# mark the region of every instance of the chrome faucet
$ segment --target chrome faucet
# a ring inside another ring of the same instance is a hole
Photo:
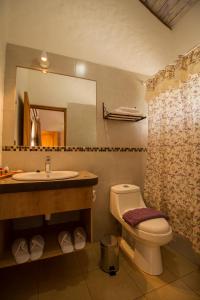
[[[46,156],[45,163],[45,171],[48,178],[50,176],[51,168],[51,157],[50,156]]]

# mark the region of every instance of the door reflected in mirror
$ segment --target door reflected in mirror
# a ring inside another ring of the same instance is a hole
[[[35,105],[30,105],[31,117],[32,122],[31,131],[31,135],[30,146],[36,146],[40,145],[45,147],[49,147],[66,146],[66,121],[67,109],[61,108],[43,106]]]
[[[15,145],[52,147],[63,146],[96,146],[96,82],[89,80],[67,76],[51,73],[44,74],[40,71],[17,67],[16,90],[16,118],[15,141]]]

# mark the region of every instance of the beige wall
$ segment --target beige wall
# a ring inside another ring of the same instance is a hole
[[[175,27],[173,31],[174,47],[174,55],[175,57],[186,52],[196,45],[200,44],[200,1],[197,1],[197,4],[193,6],[183,18],[179,20],[178,24]]]
[[[135,106],[145,114],[147,110],[147,104],[144,100],[144,87],[141,81],[143,77],[131,72],[120,70],[110,67],[84,62],[87,71],[83,78],[95,80],[96,84],[97,130],[97,146],[121,146],[128,147],[146,146],[147,132],[147,119],[137,123],[107,121],[102,118],[102,102],[104,102],[109,110],[122,106]],[[3,123],[3,145],[13,145],[14,141],[16,117],[15,97],[16,89],[16,66],[38,68],[38,58],[40,57],[41,51],[30,48],[8,44],[7,48],[5,82],[4,114]],[[49,71],[61,74],[76,76],[75,69],[77,61],[78,60],[63,56],[49,53],[49,57],[51,64]]]
[[[145,152],[66,152],[62,153],[54,152],[9,152],[3,151],[3,164],[15,169],[22,169],[25,171],[40,169],[44,169],[44,162],[46,154],[52,156],[53,169],[87,170],[97,174],[99,178],[99,182],[96,188],[97,192],[97,199],[94,205],[94,218],[93,222],[95,239],[97,240],[107,233],[115,233],[117,229],[116,223],[110,214],[109,209],[109,194],[110,186],[120,183],[134,183],[143,187],[145,156]],[[119,106],[137,106],[142,112],[146,112],[147,106],[144,100],[144,87],[141,83],[140,78],[137,74],[91,63],[85,62],[87,69],[86,78],[96,80],[97,84],[97,142],[98,146],[127,147],[142,147],[146,146],[147,131],[147,119],[137,123],[125,122],[119,122],[104,120],[102,116],[102,102],[104,101],[110,110]],[[5,79],[4,132],[4,143],[8,145],[12,144],[13,126],[10,120],[15,113],[14,107],[16,72],[16,65],[37,67],[37,58],[41,51],[12,45],[8,45],[7,51],[7,58]],[[76,60],[58,55],[49,54],[49,58],[51,62],[51,71],[73,76],[75,71]]]
[[[1,166],[1,162],[2,156],[1,158],[2,134],[2,128],[3,110],[3,105],[4,85],[4,81],[5,61],[6,46],[7,36],[7,7],[6,0],[1,0],[0,3],[0,164]]]
[[[16,93],[23,98],[24,91],[28,91],[29,96],[29,100],[31,104],[60,107],[67,108],[68,103],[78,103],[94,105],[96,104],[96,82],[89,80],[85,80],[80,78],[76,78],[68,76],[64,76],[50,73],[44,74],[42,72],[23,68],[17,68],[17,82],[16,84],[17,88]]]
[[[181,54],[193,47],[195,44],[200,42],[200,3],[199,1],[179,22],[171,31],[165,26],[155,17],[137,0],[125,0],[121,1],[117,0],[70,0],[66,1],[56,0],[17,0],[6,0],[10,4],[9,17],[9,27],[8,42],[44,50],[101,64],[115,67],[143,74],[151,75],[175,60],[178,54]]]
[[[75,103],[69,103],[67,109],[67,145],[74,146],[96,146],[96,107],[95,105],[91,105]]]
[[[9,27],[9,35],[8,42],[21,45],[44,50],[55,53],[78,58],[101,64],[112,66],[130,71],[149,75],[154,73],[173,59],[171,36],[171,31],[161,23],[137,0],[125,0],[121,1],[117,0],[69,0],[65,1],[59,0],[8,0],[10,4]]]

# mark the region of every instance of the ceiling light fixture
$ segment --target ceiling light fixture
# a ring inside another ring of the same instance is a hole
[[[76,75],[77,76],[81,76],[79,77],[85,76],[86,72],[86,65],[83,63],[77,62],[79,63],[76,63],[75,71]]]
[[[42,51],[40,58],[40,65],[43,69],[47,70],[50,64],[49,62],[47,53],[44,51]]]

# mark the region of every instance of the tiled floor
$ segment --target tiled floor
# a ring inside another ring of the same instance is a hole
[[[133,265],[122,255],[120,255],[120,269],[116,276],[111,277],[99,269],[99,244],[93,244],[85,250],[51,259],[0,270],[0,300],[65,300],[63,299],[71,300],[132,300],[136,299],[141,300],[195,300],[200,299],[200,271],[198,267],[182,256],[173,251],[168,248],[163,249],[164,271],[161,276],[150,276],[140,271]]]

